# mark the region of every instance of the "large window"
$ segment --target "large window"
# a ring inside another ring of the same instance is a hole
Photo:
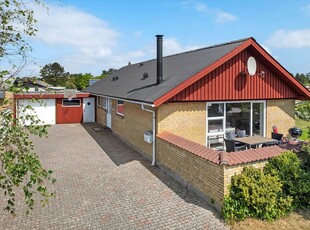
[[[250,136],[258,135],[265,136],[264,124],[265,126],[265,111],[264,113],[265,105],[265,101],[256,101],[254,102],[221,102],[207,103],[207,146],[216,149],[223,149],[223,139],[227,131],[231,131],[236,132],[239,130],[245,130],[246,134]]]
[[[120,100],[117,100],[117,114],[123,116],[124,116],[124,101]]]

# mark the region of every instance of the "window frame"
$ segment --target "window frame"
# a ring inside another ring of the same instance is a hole
[[[62,107],[81,107],[81,99],[72,99],[71,101],[79,101],[79,105],[64,105],[64,101],[70,101],[69,99],[62,99]]]
[[[122,100],[117,100],[117,109],[116,114],[121,116],[124,117],[124,112],[123,113],[119,112],[119,107],[122,106],[124,107],[124,101]],[[122,110],[124,111],[124,109]]]
[[[99,107],[100,107],[101,103],[101,99],[100,96],[97,96],[96,99],[96,106]]]
[[[103,109],[107,110],[108,97],[107,99],[107,97],[103,97],[101,98],[102,102],[101,100],[101,105]],[[105,103],[103,103],[104,101],[105,98]]]
[[[263,125],[262,128],[263,128],[262,133],[265,138],[266,134],[266,128],[267,122],[266,116],[267,107],[266,109],[267,104],[266,100],[242,100],[240,101],[211,101],[206,103],[206,146],[210,147],[209,137],[212,136],[217,135],[221,135],[225,136],[226,130],[226,105],[232,103],[250,103],[250,123],[249,121],[250,127],[250,131],[249,135],[253,135],[253,104],[256,103],[263,103],[262,114]],[[219,104],[221,103],[225,104],[224,105],[224,114],[223,116],[215,117],[208,117],[208,106],[214,104]],[[220,120],[222,119],[223,121],[223,130],[219,132],[212,133],[208,132],[209,130],[209,121],[212,120]]]

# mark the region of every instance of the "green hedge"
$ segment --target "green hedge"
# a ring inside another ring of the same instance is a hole
[[[246,217],[250,217],[267,220],[272,220],[286,215],[291,210],[292,198],[288,196],[286,197],[282,192],[282,185],[278,177],[265,174],[262,170],[251,167],[245,167],[240,175],[236,175],[232,177],[230,191],[230,195],[225,198],[223,210],[223,216],[226,221],[239,220],[245,219]]]
[[[265,220],[273,220],[286,215],[295,208],[310,208],[310,173],[309,169],[310,163],[310,152],[307,152],[307,159],[302,163],[294,152],[286,152],[272,159],[267,163],[263,170],[250,167],[245,167],[241,174],[233,176],[231,180],[231,185],[229,189],[229,196],[225,197],[223,209],[223,216],[226,221],[242,220],[249,217]],[[306,146],[303,151],[309,151],[309,148]]]

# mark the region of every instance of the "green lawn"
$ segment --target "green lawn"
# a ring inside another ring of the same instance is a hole
[[[310,122],[308,121],[303,120],[296,118],[295,121],[296,128],[297,127],[301,129],[302,129],[303,133],[301,137],[298,139],[303,140],[310,140],[310,136],[308,136],[308,128],[306,128],[310,126]]]

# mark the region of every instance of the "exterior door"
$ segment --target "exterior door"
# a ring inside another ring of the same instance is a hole
[[[18,106],[18,116],[32,115],[36,115],[37,117],[40,121],[39,125],[51,125],[56,123],[55,118],[56,112],[55,99],[39,99],[36,101],[37,100],[20,99],[17,104]],[[29,120],[24,121],[25,125],[30,125],[31,121]],[[26,109],[26,106],[30,106],[33,108],[31,109]]]
[[[83,110],[82,106],[81,99],[74,98],[70,100],[68,99],[64,99],[58,98],[60,99],[56,99],[56,123],[59,124],[79,123],[81,123],[83,119]]]
[[[111,117],[112,119],[111,113],[112,107],[111,103],[111,99],[109,98],[108,97],[107,104],[107,127],[110,128],[111,128],[111,124],[112,120]]]
[[[83,98],[83,122],[95,122],[95,98]]]

